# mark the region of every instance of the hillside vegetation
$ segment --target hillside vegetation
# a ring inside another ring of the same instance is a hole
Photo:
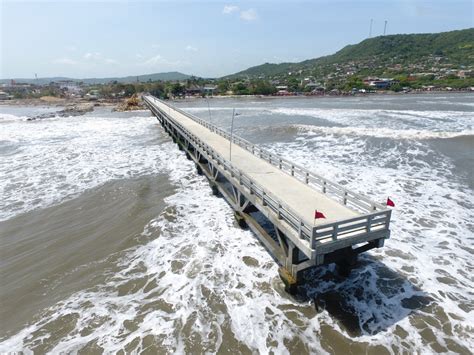
[[[348,45],[332,55],[295,63],[265,64],[253,67],[229,76],[226,78],[243,77],[277,77],[286,76],[290,73],[299,72],[319,77],[323,77],[333,72],[335,66],[345,68],[352,74],[369,74],[376,75],[385,73],[390,74],[394,72],[399,74],[415,72],[448,64],[452,68],[469,67],[474,65],[474,28],[470,29],[432,34],[404,34],[381,36],[367,39],[355,45]],[[391,67],[398,64],[397,68],[390,70]]]

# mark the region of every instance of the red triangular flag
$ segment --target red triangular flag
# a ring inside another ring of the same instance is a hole
[[[387,200],[386,205],[388,206],[395,207],[395,205],[393,201],[388,197]]]
[[[315,213],[315,217],[313,218],[317,219],[322,218],[326,218],[324,214],[323,213],[316,210]]]

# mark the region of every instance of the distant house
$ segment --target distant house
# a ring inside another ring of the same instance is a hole
[[[215,85],[207,85],[203,87],[203,92],[207,95],[214,95],[215,91],[217,90],[217,86]]]
[[[202,94],[203,90],[203,88],[197,85],[193,84],[186,88],[185,93],[186,96],[198,96]]]
[[[457,74],[459,78],[463,79],[470,78],[474,77],[474,71],[470,70],[460,70]]]
[[[277,91],[276,95],[280,95],[284,96],[285,95],[289,95],[288,88],[288,86],[286,85],[279,85],[277,86],[276,87]]]
[[[59,88],[64,90],[70,95],[75,96],[73,95],[78,95],[81,93],[81,89],[75,81],[71,80],[60,80],[59,82],[58,80]]]
[[[310,82],[305,85],[306,88],[311,89],[313,90],[318,88],[322,88],[324,89],[322,85],[321,84],[321,83],[314,82]]]
[[[13,98],[13,96],[8,94],[8,93],[1,91],[0,92],[0,100],[9,100]]]
[[[389,81],[381,80],[376,80],[369,83],[369,86],[374,87],[378,89],[385,89],[389,88],[391,84]]]
[[[378,89],[387,89],[395,83],[396,83],[396,81],[390,78],[366,78],[364,81],[365,84],[371,87]]]
[[[93,101],[98,99],[100,95],[98,90],[90,90],[85,96],[86,99]]]

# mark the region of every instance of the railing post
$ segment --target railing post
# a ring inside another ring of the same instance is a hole
[[[277,215],[278,219],[281,219],[281,208],[282,208],[281,204],[278,204],[278,211]]]
[[[279,162],[279,168],[281,171],[282,167],[282,160],[280,157]]]
[[[250,184],[249,188],[251,196],[253,193],[254,195],[253,186],[253,182],[254,181],[250,180]]]
[[[314,249],[314,244],[316,233],[316,227],[313,227],[312,229],[312,233],[311,233],[309,245],[311,249]]]
[[[309,174],[307,171],[306,174],[305,181],[307,185],[309,182]]]
[[[339,225],[337,224],[335,225],[334,225],[333,229],[332,238],[333,240],[337,240],[337,237]]]
[[[348,194],[346,190],[344,193],[343,202],[345,206],[347,203],[347,196]]]
[[[291,175],[294,176],[294,165],[291,165]]]
[[[265,206],[267,205],[265,201],[265,196],[266,194],[264,190],[262,190],[262,205]]]
[[[367,233],[370,233],[371,231],[371,225],[373,217],[374,216],[369,216],[367,219]]]
[[[385,212],[385,229],[389,230],[389,225],[391,216],[391,212],[393,211],[389,210]]]
[[[326,188],[327,190],[326,186],[327,184],[326,180],[324,180],[323,185],[323,193],[326,193]]]

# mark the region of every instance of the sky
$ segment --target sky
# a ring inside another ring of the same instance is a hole
[[[373,19],[372,36],[383,35],[384,21],[388,21],[386,34],[440,32],[474,27],[474,0],[427,0],[319,1],[278,0],[242,1],[119,0],[87,1],[42,1],[0,0],[0,78],[32,78],[36,74],[40,77],[65,76],[74,78],[111,77],[177,71],[203,77],[219,77],[267,62],[275,63],[300,61],[334,53],[346,45],[358,43],[369,36],[370,20]]]

